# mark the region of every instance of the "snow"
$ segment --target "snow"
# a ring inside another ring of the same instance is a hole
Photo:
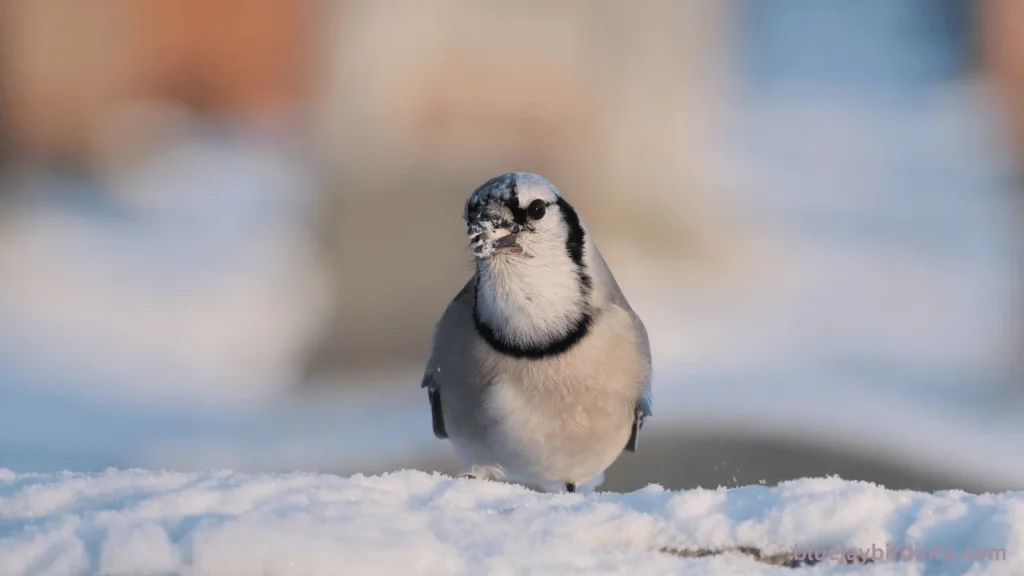
[[[0,574],[276,574],[704,574],[1013,574],[1024,570],[1024,493],[972,495],[961,492],[923,493],[889,491],[876,485],[833,478],[803,479],[779,485],[669,491],[653,485],[633,493],[542,494],[514,485],[403,471],[376,477],[303,474],[243,474],[221,470],[191,473],[112,469],[98,473],[17,474],[0,468]],[[797,550],[873,549],[890,551],[871,565],[851,566],[827,560],[793,569],[759,562],[734,550],[755,547],[763,556],[788,562]],[[930,559],[920,550],[937,547],[941,554],[958,554],[957,560]],[[896,560],[896,549],[917,549],[913,560]],[[966,551],[993,556],[981,561],[963,561]],[[688,557],[702,550],[729,553],[699,558]]]

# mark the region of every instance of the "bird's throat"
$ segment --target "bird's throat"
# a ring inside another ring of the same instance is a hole
[[[586,282],[581,282],[576,267],[531,268],[528,264],[490,263],[478,267],[474,319],[479,333],[497,351],[517,357],[539,358],[564,353],[573,347],[588,331],[592,322],[592,311]],[[560,279],[559,271],[565,272]]]

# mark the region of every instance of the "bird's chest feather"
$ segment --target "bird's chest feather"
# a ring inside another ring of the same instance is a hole
[[[617,374],[597,374],[584,369],[573,362],[542,362],[520,360],[509,363],[514,365],[492,373],[485,397],[485,410],[493,424],[492,431],[505,439],[550,444],[578,436],[586,436],[615,427],[631,415],[631,401],[629,392],[619,379],[626,376]]]

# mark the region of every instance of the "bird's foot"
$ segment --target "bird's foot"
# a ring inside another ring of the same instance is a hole
[[[481,480],[489,480],[500,481],[504,479],[504,475],[501,470],[490,466],[472,465],[461,470],[460,477]]]

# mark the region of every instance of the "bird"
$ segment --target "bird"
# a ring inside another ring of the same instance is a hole
[[[627,301],[582,219],[554,184],[540,175],[527,172],[510,172],[487,180],[470,194],[462,210],[475,272],[446,307],[435,326],[421,385],[427,392],[434,436],[449,441],[461,464],[461,477],[520,484],[548,492],[589,492],[604,483],[604,473],[623,452],[636,452],[644,419],[652,416],[652,368],[647,329]]]

